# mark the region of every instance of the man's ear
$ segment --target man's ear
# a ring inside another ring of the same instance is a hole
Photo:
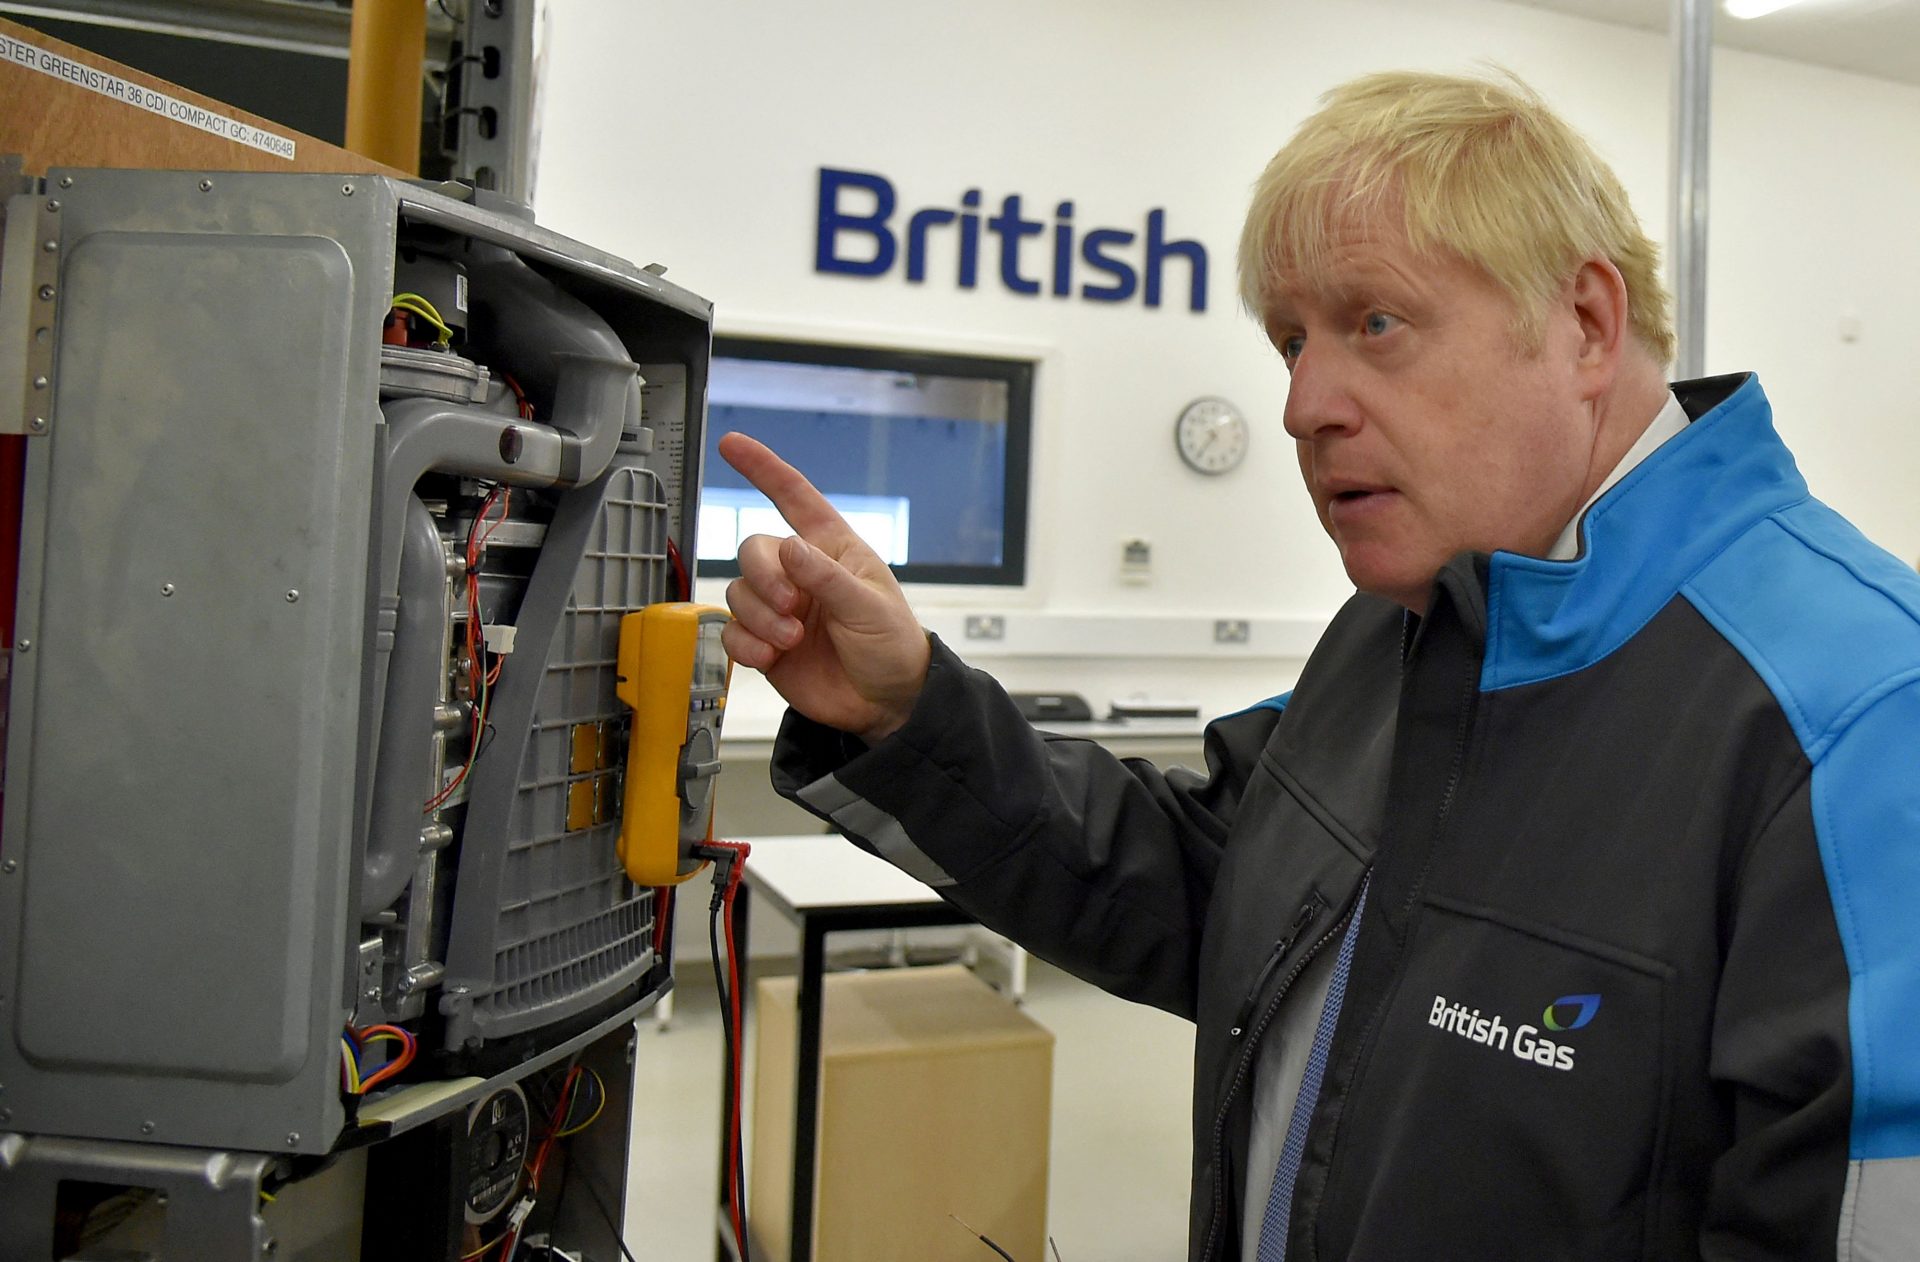
[[[1579,332],[1574,368],[1579,379],[1581,398],[1589,399],[1600,396],[1613,383],[1631,330],[1630,312],[1626,286],[1619,269],[1607,259],[1590,259],[1582,263],[1572,279],[1566,295]]]

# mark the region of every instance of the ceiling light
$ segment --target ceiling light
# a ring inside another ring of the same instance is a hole
[[[1751,19],[1765,16],[1800,2],[1800,0],[1725,0],[1725,12],[1732,17],[1744,19]]]

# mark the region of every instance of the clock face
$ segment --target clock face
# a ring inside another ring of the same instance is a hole
[[[1186,407],[1176,421],[1175,438],[1180,455],[1191,468],[1206,475],[1224,474],[1237,466],[1245,456],[1249,441],[1248,423],[1237,408],[1225,399],[1210,397],[1197,400]]]

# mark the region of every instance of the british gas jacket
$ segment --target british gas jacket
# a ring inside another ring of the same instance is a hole
[[[1676,386],[1692,422],[1587,511],[1575,561],[1463,554],[1439,574],[1425,618],[1359,595],[1336,615],[1289,696],[1209,725],[1205,777],[1115,759],[1090,742],[1035,734],[996,685],[936,643],[925,691],[906,727],[872,748],[789,714],[775,756],[775,784],[996,929],[1103,988],[1196,1021],[1191,1258],[1238,1262],[1254,1059],[1270,1039],[1308,1039],[1320,1014],[1290,989],[1310,959],[1337,946],[1365,874],[1372,873],[1350,973],[1293,1198],[1289,1259],[1920,1259],[1920,579],[1808,494],[1752,376]]]

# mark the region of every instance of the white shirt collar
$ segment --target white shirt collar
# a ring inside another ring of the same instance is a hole
[[[1546,559],[1563,561],[1574,559],[1579,553],[1579,526],[1586,512],[1633,469],[1669,439],[1683,431],[1690,419],[1676,397],[1669,391],[1666,403],[1641,435],[1593,494],[1574,515],[1548,553]]]

